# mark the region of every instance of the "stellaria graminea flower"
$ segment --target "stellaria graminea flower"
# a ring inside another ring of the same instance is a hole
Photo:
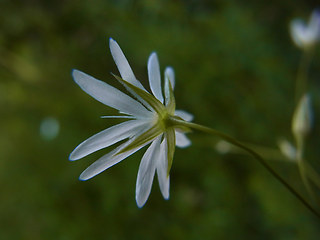
[[[320,40],[320,11],[315,9],[312,13],[308,24],[304,24],[306,23],[300,19],[296,19],[292,20],[290,24],[290,28],[291,36],[293,40],[297,47],[304,49],[308,49],[314,46],[315,43]]]
[[[142,85],[136,78],[128,62],[116,41],[110,38],[109,42],[111,53],[120,73],[121,77],[114,76],[136,99],[131,97],[117,89],[78,70],[73,70],[72,75],[76,83],[87,93],[100,102],[119,111],[123,115],[117,116],[108,116],[105,118],[123,118],[128,120],[105,130],[94,135],[77,146],[70,155],[70,160],[77,160],[103,148],[110,146],[120,141],[127,139],[128,140],[90,165],[80,176],[80,180],[87,180],[98,174],[121,161],[145,146],[150,144],[143,157],[140,163],[136,184],[136,201],[138,206],[142,207],[147,200],[150,193],[155,172],[157,172],[160,189],[162,194],[165,199],[169,199],[169,173],[172,163],[175,146],[182,147],[186,147],[191,144],[190,140],[185,136],[186,127],[180,126],[169,120],[172,119],[191,121],[194,116],[184,111],[175,109],[175,100],[173,94],[173,90],[175,83],[174,70],[170,67],[166,67],[164,75],[165,77],[164,88],[162,88],[159,64],[157,54],[153,51],[148,60],[148,74],[150,87],[152,94],[146,91]]]

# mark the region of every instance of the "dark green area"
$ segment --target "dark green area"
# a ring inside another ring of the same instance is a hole
[[[115,115],[115,111],[99,103],[83,92],[71,79],[71,69],[76,68],[115,86],[120,86],[109,72],[118,73],[109,51],[107,41],[110,36],[120,44],[138,78],[146,85],[147,75],[146,67],[148,55],[157,50],[162,70],[168,65],[174,66],[176,74],[175,94],[178,108],[195,114],[195,122],[209,126],[245,141],[275,148],[278,137],[285,137],[292,142],[291,119],[294,108],[294,85],[301,52],[293,45],[288,32],[288,24],[293,17],[308,18],[315,5],[315,1],[271,1],[145,0],[23,1],[1,0],[0,5],[0,180],[0,239],[55,239],[282,239],[317,239],[320,235],[320,222],[276,180],[249,156],[232,154],[220,156],[214,149],[217,139],[196,133],[189,134],[194,144],[189,148],[176,150],[171,173],[170,200],[163,200],[156,180],[148,202],[141,210],[137,208],[134,197],[136,177],[140,160],[144,151],[139,152],[87,182],[78,182],[78,176],[91,163],[111,149],[105,149],[76,162],[68,162],[68,155],[79,143],[95,133],[120,121],[111,119],[100,119],[101,115]],[[320,113],[320,52],[318,47],[310,69],[309,87],[313,100],[315,128],[308,142],[308,158],[319,171],[320,158],[318,117]],[[270,161],[277,171],[304,195],[299,175],[294,164]],[[59,120],[60,130],[56,138],[49,140],[40,135],[40,124],[47,116]]]

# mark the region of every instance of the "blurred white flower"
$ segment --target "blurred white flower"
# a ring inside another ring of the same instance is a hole
[[[185,136],[186,127],[176,125],[169,119],[176,119],[188,121],[192,120],[193,116],[185,111],[175,110],[175,101],[172,90],[175,84],[174,70],[170,67],[166,67],[164,75],[165,77],[164,86],[162,89],[159,63],[156,52],[151,54],[148,61],[148,74],[150,87],[152,94],[146,91],[142,85],[136,78],[128,62],[116,41],[111,38],[109,42],[111,53],[121,75],[121,77],[115,76],[118,81],[123,84],[128,91],[132,94],[135,99],[117,89],[78,70],[73,70],[72,74],[75,81],[83,90],[97,100],[110,107],[117,109],[120,113],[126,115],[114,116],[107,116],[104,118],[123,118],[128,120],[96,134],[78,145],[70,155],[70,160],[77,160],[103,148],[110,146],[125,139],[126,141],[107,154],[103,156],[87,168],[80,176],[80,180],[86,180],[91,178],[121,161],[145,146],[150,144],[143,157],[140,163],[136,185],[136,201],[138,206],[142,207],[148,199],[150,193],[155,172],[157,172],[161,193],[165,199],[169,199],[169,173],[173,159],[175,146],[182,147],[186,147],[191,144],[190,140]]]
[[[277,143],[281,153],[289,160],[294,161],[296,161],[296,149],[290,142],[285,139],[280,139]]]
[[[315,9],[312,13],[308,24],[307,24],[303,21],[300,19],[295,19],[290,22],[290,30],[293,41],[298,47],[304,49],[308,49],[313,46],[316,42],[320,40],[320,12],[316,10]]]
[[[230,143],[223,140],[221,140],[217,142],[215,146],[215,149],[221,154],[226,154],[231,152],[233,147]]]
[[[47,117],[43,119],[40,125],[40,135],[46,140],[50,140],[54,139],[58,135],[60,127],[58,120],[52,117]]]

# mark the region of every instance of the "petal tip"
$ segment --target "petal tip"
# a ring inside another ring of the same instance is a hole
[[[86,181],[90,179],[91,177],[84,176],[83,172],[79,177],[79,179],[78,177],[79,181]]]
[[[77,83],[80,78],[84,75],[84,73],[76,69],[72,69],[71,74],[75,82]]]
[[[68,160],[71,161],[75,161],[76,160],[73,155],[72,152],[69,156]]]
[[[89,179],[85,179],[81,178],[81,175],[78,179],[78,180],[83,182],[87,180]]]
[[[174,72],[174,70],[172,66],[168,66],[165,68],[165,72]]]
[[[81,181],[85,181],[90,179],[94,176],[96,175],[91,176],[93,175],[89,176],[91,175],[88,176],[87,171],[87,169],[83,171],[80,175],[78,179]]]
[[[74,78],[74,75],[78,73],[79,71],[80,73],[80,71],[76,69],[72,69],[71,72],[71,74]]]
[[[79,158],[83,158],[77,154],[76,153],[75,151],[76,149],[75,150],[71,152],[68,159],[70,160],[68,161],[75,161],[81,159]]]
[[[157,61],[158,57],[156,52],[154,51],[150,53],[152,54],[149,55],[148,62],[149,67],[150,65],[153,61]]]
[[[143,201],[136,199],[136,203],[139,209],[140,208],[141,208],[145,205],[146,201]]]
[[[157,57],[157,52],[156,51],[152,51],[150,55],[150,58],[157,58],[158,56]]]
[[[109,37],[109,44],[114,43],[112,42],[117,42],[111,37]]]

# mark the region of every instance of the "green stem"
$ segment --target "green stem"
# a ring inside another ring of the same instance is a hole
[[[312,182],[316,185],[317,185],[318,188],[320,188],[320,177],[318,173],[313,169],[314,168],[307,163],[309,162],[304,161],[304,165],[307,172],[308,172],[308,176]]]
[[[320,215],[302,196],[298,193],[279,175],[275,172],[259,154],[244,145],[235,139],[225,134],[214,129],[209,128],[201,125],[176,119],[172,119],[172,121],[181,126],[181,125],[189,128],[197,130],[202,132],[211,134],[215,136],[217,136],[234,145],[248,152],[249,153],[280,182],[298,199],[316,216],[320,219]]]
[[[308,68],[310,64],[312,57],[313,49],[311,48],[312,49],[307,49],[303,51],[303,54],[301,58],[298,70],[296,83],[295,96],[295,101],[297,102],[300,100],[304,93],[306,93],[307,88]]]
[[[295,162],[291,159],[290,159],[281,153],[279,149],[271,147],[264,146],[247,142],[242,142],[242,144],[243,144],[254,151],[258,154],[262,156],[264,156],[265,159],[277,161],[284,161],[292,163]],[[228,152],[233,153],[237,153],[237,154],[241,153],[243,154],[247,154],[247,152],[240,148],[229,143],[225,142],[230,145],[230,150],[229,148]]]
[[[307,176],[306,171],[305,160],[303,156],[304,154],[304,139],[301,137],[296,137],[297,151],[297,161],[298,167],[301,177],[302,181],[305,186],[307,191],[311,198],[314,203],[316,203],[316,199],[315,194]]]

